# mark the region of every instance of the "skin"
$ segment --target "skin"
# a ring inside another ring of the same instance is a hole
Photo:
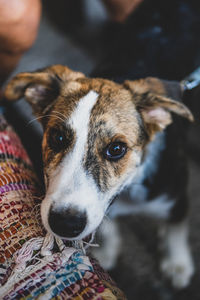
[[[0,67],[0,87],[6,79],[16,66],[24,52],[28,50],[32,45],[36,38],[40,19],[41,11],[41,4],[40,0],[0,0]]]
[[[144,1],[142,0],[103,0],[104,3],[112,20],[118,22],[124,22],[131,13],[132,12]]]

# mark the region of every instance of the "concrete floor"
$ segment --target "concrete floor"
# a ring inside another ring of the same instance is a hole
[[[173,290],[167,282],[162,277],[158,269],[158,256],[156,228],[155,224],[150,219],[138,217],[123,218],[119,218],[119,222],[123,238],[123,248],[117,266],[111,273],[114,278],[130,300],[180,300],[200,300],[200,289],[199,285],[200,273],[200,261],[199,257],[200,249],[200,204],[199,200],[200,188],[199,180],[200,172],[200,166],[191,158],[189,167],[190,171],[190,177],[189,194],[191,202],[190,223],[190,237],[196,268],[196,273],[190,287],[189,288],[178,292]],[[14,73],[25,71],[31,71],[56,63],[67,65],[71,68],[89,74],[100,61],[103,57],[106,47],[103,31],[104,27],[107,22],[107,17],[103,8],[97,0],[86,0],[84,5],[80,4],[87,15],[79,24],[80,18],[77,6],[70,8],[64,5],[64,1],[60,1],[60,7],[55,9],[55,0],[53,8],[53,1],[47,0],[44,3],[44,11],[37,40],[33,47],[25,54]],[[17,108],[18,114],[11,114],[12,123],[17,126],[19,120],[23,119],[22,126],[18,129],[21,130],[22,138],[36,166],[38,173],[40,173],[40,157],[34,154],[34,143],[38,144],[40,140],[41,128],[35,121],[30,125],[26,125],[31,116],[31,110],[22,99],[15,107],[14,112]],[[68,9],[72,9],[77,12],[75,19],[70,21],[67,18],[69,12]],[[197,129],[193,128],[191,132],[192,141],[198,138]],[[66,11],[66,19],[59,19],[59,8],[62,13]],[[30,136],[30,132],[35,136],[30,145],[30,139],[27,143],[27,137]],[[22,128],[24,125],[28,134],[23,137]]]

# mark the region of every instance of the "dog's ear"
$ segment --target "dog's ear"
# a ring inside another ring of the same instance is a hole
[[[17,75],[9,82],[5,88],[4,93],[4,99],[10,101],[15,101],[23,97],[32,105],[33,111],[36,115],[40,115],[46,112],[49,107],[54,101],[58,97],[60,90],[63,85],[69,81],[74,81],[79,78],[84,77],[84,74],[70,70],[68,67],[60,65],[54,65],[47,68],[31,73],[21,73]]]
[[[147,77],[149,78],[132,81],[125,81],[124,86],[130,90],[132,94],[134,103],[141,114],[147,131],[150,137],[154,135],[155,132],[163,130],[166,126],[172,123],[172,117],[171,113],[175,113],[191,121],[194,120],[193,116],[189,109],[181,102],[182,93],[183,93],[181,84],[177,82],[161,80],[151,77]]]

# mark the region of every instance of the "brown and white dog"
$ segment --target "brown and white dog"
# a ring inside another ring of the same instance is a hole
[[[19,74],[8,84],[5,90],[5,99],[12,101],[16,100],[24,96],[31,105],[35,114],[44,127],[43,154],[46,194],[41,206],[41,214],[43,223],[47,231],[58,237],[70,240],[80,240],[91,234],[98,228],[115,196],[119,194],[125,187],[128,191],[131,205],[123,206],[119,210],[123,213],[149,213],[165,221],[165,229],[163,233],[163,239],[166,255],[161,263],[161,268],[166,275],[170,277],[174,286],[180,288],[187,286],[193,273],[193,264],[188,244],[186,217],[187,217],[186,166],[181,141],[183,135],[182,120],[178,115],[192,121],[193,117],[189,109],[180,101],[182,94],[182,89],[180,83],[164,81],[154,78],[149,78],[133,81],[126,81],[121,85],[108,80],[96,78],[88,78],[81,73],[75,72],[64,66],[55,65],[37,72]],[[173,122],[166,130],[164,129]]]

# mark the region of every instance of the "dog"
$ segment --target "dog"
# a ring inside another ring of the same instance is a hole
[[[125,208],[129,213],[139,212],[152,214],[163,221],[162,238],[165,255],[161,263],[161,268],[165,275],[170,278],[174,287],[179,288],[185,288],[189,283],[194,271],[194,267],[188,243],[187,214],[187,167],[185,155],[183,149],[185,119],[193,122],[193,116],[191,112],[181,101],[183,94],[183,86],[178,82],[166,81],[151,77],[132,81],[127,80],[120,84],[106,79],[86,77],[83,73],[73,71],[63,65],[54,65],[32,73],[20,73],[11,80],[6,87],[4,92],[5,100],[14,101],[24,97],[31,105],[34,113],[43,126],[44,132],[42,146],[46,194],[41,206],[41,215],[44,226],[48,232],[58,237],[69,240],[81,240],[96,230],[100,225],[108,209],[116,196],[123,190],[128,190],[132,204]],[[138,192],[138,182],[140,187]]]

